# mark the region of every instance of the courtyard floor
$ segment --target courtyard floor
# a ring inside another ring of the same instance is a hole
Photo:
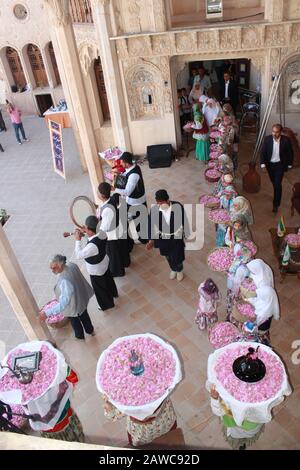
[[[70,326],[57,330],[51,330],[57,344],[79,376],[79,383],[75,389],[72,404],[80,419],[88,442],[114,446],[125,447],[127,442],[124,420],[116,423],[108,422],[103,415],[101,399],[95,384],[95,369],[100,353],[116,338],[123,335],[148,332],[156,333],[172,343],[180,353],[185,377],[171,396],[178,416],[178,425],[182,430],[187,447],[225,449],[229,448],[222,435],[219,420],[211,412],[208,394],[205,389],[207,359],[212,350],[206,332],[200,332],[194,322],[198,299],[197,289],[200,282],[211,275],[217,283],[222,294],[222,302],[219,308],[219,320],[225,319],[226,275],[211,272],[206,263],[207,254],[215,245],[214,225],[208,221],[205,211],[205,239],[202,251],[186,251],[185,278],[181,283],[169,279],[169,270],[165,261],[156,251],[146,252],[142,245],[135,245],[131,265],[125,277],[116,279],[119,295],[115,308],[107,313],[98,311],[94,297],[90,302],[89,310],[97,334],[80,343],[75,340]],[[6,133],[0,133],[0,141],[6,151],[0,154],[0,207],[5,208],[11,217],[5,226],[5,230],[39,306],[43,305],[52,298],[55,279],[48,266],[49,257],[56,253],[65,254],[69,260],[73,257],[74,238],[63,239],[62,233],[74,229],[69,214],[69,207],[73,198],[79,195],[92,196],[89,179],[81,170],[72,130],[66,128],[63,133],[66,168],[66,182],[53,171],[48,129],[42,118],[28,117],[23,119],[29,142],[20,146],[16,143],[11,124]],[[260,249],[258,255],[273,267],[281,308],[281,320],[273,322],[271,332],[272,345],[285,362],[293,389],[293,394],[274,410],[274,418],[258,441],[250,449],[300,449],[300,367],[292,364],[292,342],[300,338],[300,294],[298,278],[290,277],[280,284],[277,263],[272,250],[269,228],[275,227],[282,213],[287,226],[300,226],[300,215],[290,216],[290,201],[292,185],[300,179],[300,168],[287,173],[284,182],[282,211],[274,216],[272,212],[272,188],[267,176],[262,174],[262,190],[256,194],[244,195],[251,200],[255,221],[252,231],[254,240]],[[211,192],[212,186],[204,180],[204,166],[190,153],[189,158],[182,157],[169,168],[150,170],[146,161],[142,166],[149,205],[154,201],[154,191],[163,188],[168,189],[171,199],[186,203],[197,203],[200,194]],[[26,339],[24,334],[4,294],[0,289],[0,340],[5,342],[7,351]],[[239,158],[247,162],[253,148],[253,139],[243,137]],[[238,171],[236,187],[242,195],[242,176]]]

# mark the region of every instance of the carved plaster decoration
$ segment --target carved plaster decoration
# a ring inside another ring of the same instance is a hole
[[[94,25],[89,23],[90,24],[85,24],[83,29],[81,24],[74,24],[73,26],[73,30],[75,35],[76,41],[77,44],[86,43],[97,43],[97,39]]]
[[[70,23],[71,23],[71,17],[69,11],[69,1],[67,0],[45,0],[45,1],[49,8],[52,13],[53,20],[56,26],[65,26]]]
[[[172,47],[169,35],[154,35],[152,38],[152,43],[153,53],[159,55],[165,55],[172,54]]]
[[[99,55],[99,50],[97,44],[93,43],[86,42],[79,45],[78,44],[79,57],[81,65],[81,67],[85,75],[88,75],[91,66],[94,60],[98,58],[100,54]]]
[[[131,120],[137,120],[147,118],[161,118],[163,115],[163,79],[159,68],[144,60],[142,63],[135,64],[130,67],[125,74],[125,80],[127,91]]]
[[[164,108],[165,113],[173,113],[173,104],[172,93],[171,82],[170,61],[170,57],[164,56],[166,57],[153,57],[150,62],[155,65],[160,71],[162,75],[163,81]]]
[[[296,42],[300,42],[300,23],[296,23],[292,25],[292,43]]]
[[[116,42],[117,49],[117,53],[120,59],[123,60],[127,59],[128,58],[128,54],[127,39],[118,39]]]
[[[155,32],[166,31],[167,28],[166,15],[164,0],[152,0],[152,4],[154,16],[154,28]]]
[[[226,29],[222,31],[220,31],[220,49],[225,50],[234,50],[239,48],[240,41],[239,39],[239,35],[240,31],[237,29]]]
[[[248,27],[242,29],[242,47],[245,48],[253,48],[260,47],[262,42],[261,33],[261,28],[255,27]]]
[[[253,64],[254,67],[261,72],[263,71],[263,69],[265,62],[265,57],[261,56],[253,56],[255,57],[251,57],[251,65]]]
[[[270,75],[272,78],[272,75],[276,75],[279,73],[280,65],[280,55],[281,57],[280,49],[271,49],[270,64]]]
[[[285,37],[285,33],[284,26],[282,25],[278,25],[274,26],[266,26],[265,33],[265,45],[268,46],[276,46],[285,45],[286,42]]]
[[[272,0],[273,5],[273,21],[282,21],[283,15],[283,4],[287,2],[283,2],[283,0]]]
[[[138,33],[142,31],[141,23],[141,19],[140,15],[143,10],[143,0],[127,0],[126,5],[123,5],[123,8],[129,13],[128,18],[128,25],[129,27],[128,32],[133,33]]]
[[[209,49],[210,50],[214,50],[218,49],[218,45],[219,39],[217,30],[210,30],[212,31],[199,32],[198,35],[198,48],[201,49],[205,50]]]
[[[185,52],[192,51],[197,49],[197,37],[196,32],[188,32],[184,33],[180,33],[176,34],[176,38],[177,52]]]
[[[130,55],[137,57],[141,56],[141,57],[152,54],[151,41],[150,36],[141,36],[143,37],[129,38],[128,41],[128,48]]]

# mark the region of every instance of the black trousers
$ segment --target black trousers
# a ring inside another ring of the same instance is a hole
[[[166,256],[166,258],[170,267],[172,271],[176,272],[180,272],[183,271],[183,262],[179,263],[174,261],[171,256]]]
[[[269,176],[273,186],[274,191],[273,204],[274,206],[279,207],[281,202],[282,192],[282,181],[284,173],[284,170],[282,165],[281,162],[277,162],[279,163],[268,163],[266,166]]]
[[[116,285],[114,280],[111,274],[109,268],[104,275],[98,276],[90,275],[91,283],[94,290],[95,294],[98,304],[103,311],[114,307],[114,297],[118,297],[118,293]]]
[[[111,273],[113,277],[121,277],[125,275],[125,268],[130,266],[130,257],[128,243],[127,239],[121,239],[119,240],[111,240],[107,241],[106,246],[106,252],[109,258],[109,268]]]
[[[76,317],[70,317],[71,324],[73,328],[75,335],[76,338],[80,339],[84,339],[84,331],[88,334],[92,334],[94,330],[90,317],[86,309],[82,314]]]
[[[140,213],[141,212],[137,209],[140,205],[135,206],[126,205],[129,211],[130,207],[133,207],[136,211],[135,215],[132,216],[132,220],[134,221],[137,233],[139,237],[138,239],[142,244],[146,244],[148,241],[148,239],[142,239],[140,236],[140,224],[138,223],[136,223],[136,219],[139,217]],[[128,242],[129,248],[129,252],[131,252],[133,248],[134,244],[134,242],[132,238],[128,236],[129,244]],[[141,203],[140,206],[145,206],[147,209],[147,202],[144,202],[142,205]]]

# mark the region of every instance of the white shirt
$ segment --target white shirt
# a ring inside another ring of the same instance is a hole
[[[99,251],[97,246],[93,243],[88,243],[83,248],[82,240],[76,240],[75,245],[75,255],[77,259],[83,259],[98,255]],[[90,275],[101,276],[107,271],[109,264],[109,258],[106,254],[101,262],[97,264],[90,264],[86,262],[86,267],[87,271]],[[97,235],[88,238],[89,241],[96,237]]]
[[[225,83],[225,96],[223,97],[228,98],[229,98],[228,92],[229,84],[231,82],[227,81]]]
[[[103,209],[101,213],[101,221],[100,230],[101,230],[106,233],[108,241],[112,240],[116,240],[118,239],[117,234],[117,227],[114,227],[113,230],[110,230],[112,223],[114,219],[115,212],[113,208],[110,206],[104,207],[104,206],[108,204],[109,200],[106,200],[102,205]]]
[[[135,199],[130,197],[130,196],[133,192],[140,178],[139,174],[133,173],[128,178],[128,180],[125,189],[116,189],[115,192],[123,196],[126,196],[126,201],[128,205],[132,206],[142,204],[147,201],[146,200],[146,194],[145,194],[139,198]],[[136,165],[132,165],[130,168],[126,169],[125,174],[129,173],[135,166]]]
[[[273,163],[280,162],[280,155],[279,151],[280,147],[280,139],[276,140],[273,137],[273,149],[272,156],[270,162]]]
[[[170,222],[172,208],[172,204],[170,204],[169,208],[165,210],[161,209],[161,206],[159,209],[160,212],[162,212],[163,216],[169,226]]]

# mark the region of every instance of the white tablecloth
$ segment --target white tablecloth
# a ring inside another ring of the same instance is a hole
[[[244,420],[247,420],[256,423],[266,423],[272,420],[271,412],[273,407],[278,405],[284,400],[284,396],[287,396],[291,394],[291,388],[289,384],[287,374],[285,373],[280,389],[274,397],[265,401],[253,403],[242,402],[233,397],[223,386],[217,379],[214,367],[220,355],[229,350],[242,344],[249,347],[253,347],[253,342],[245,342],[241,343],[232,343],[222,348],[218,349],[208,357],[208,379],[206,383],[207,390],[210,391],[213,384],[219,394],[219,395],[226,405],[231,411],[234,419],[237,425],[241,426]],[[265,350],[270,354],[274,355],[281,363],[285,371],[284,365],[279,357],[270,347],[260,344],[259,347]]]
[[[135,418],[139,420],[143,420],[152,415],[154,412],[182,379],[181,366],[177,353],[171,345],[159,337],[150,333],[140,334],[121,337],[115,340],[107,349],[103,351],[98,360],[96,372],[96,385],[100,393],[107,395],[109,400],[118,410],[127,415]],[[109,350],[117,344],[127,339],[133,339],[139,337],[148,337],[159,343],[165,348],[171,351],[176,364],[176,369],[172,384],[168,389],[161,397],[154,401],[141,406],[133,406],[123,405],[111,399],[103,389],[100,383],[99,384],[100,369],[105,360],[106,355]]]

